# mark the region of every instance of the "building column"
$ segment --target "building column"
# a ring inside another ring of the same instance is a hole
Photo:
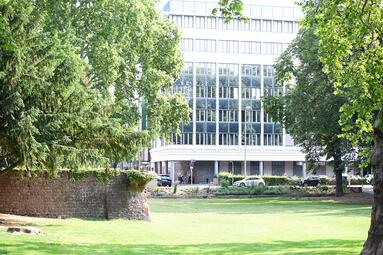
[[[306,178],[306,162],[304,162],[302,166],[302,173],[304,178]]]
[[[264,163],[263,165],[264,162],[263,161],[259,161],[259,170],[260,176],[263,176],[264,174]]]
[[[220,162],[216,161],[214,163],[214,177],[217,177],[218,178],[219,167],[219,163]]]
[[[169,174],[169,161],[165,161],[165,174]]]
[[[175,169],[175,165],[174,161],[170,161],[170,174],[173,186],[175,185],[176,178],[175,174],[176,176]]]

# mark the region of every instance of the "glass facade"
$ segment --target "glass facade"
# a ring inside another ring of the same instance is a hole
[[[216,65],[213,63],[196,63],[196,104],[195,108],[196,116],[196,145],[215,145],[216,143],[216,76]]]
[[[273,121],[266,112],[263,112],[261,105],[261,91],[263,83],[263,95],[283,93],[283,87],[275,83],[274,71],[272,65],[236,64],[198,62],[194,63],[195,71],[192,63],[186,61],[183,73],[180,78],[173,87],[173,91],[182,93],[189,102],[190,107],[195,111],[195,145],[234,145],[265,146],[283,146],[283,130],[281,126]],[[185,125],[181,124],[181,135],[177,136],[173,133],[171,142],[175,144],[193,145],[193,124]],[[193,87],[195,90],[195,105],[193,105]],[[263,145],[261,140],[262,133],[263,128]]]

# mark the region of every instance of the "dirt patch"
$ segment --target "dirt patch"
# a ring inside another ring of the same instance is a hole
[[[52,221],[55,219],[41,218],[31,217],[14,215],[10,214],[0,214],[0,226],[4,226],[8,227],[13,226],[28,226],[45,224],[50,221]]]

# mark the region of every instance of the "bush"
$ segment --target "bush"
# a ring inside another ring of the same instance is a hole
[[[365,185],[369,184],[367,179],[362,177],[360,178],[352,178],[351,181],[351,185]]]
[[[336,185],[336,179],[334,178],[320,178],[320,181],[321,185]]]
[[[255,186],[247,187],[230,186],[228,187],[222,187],[217,190],[216,195],[264,195],[275,195],[288,194],[289,192],[289,187],[284,186],[274,187]]]
[[[137,170],[132,169],[124,172],[127,178],[127,183],[129,187],[135,191],[142,192],[145,188],[146,184],[148,183],[156,177],[151,173],[142,172]]]
[[[242,175],[234,175],[228,172],[220,172],[218,177],[219,183],[222,187],[223,186],[222,184],[223,182],[225,186],[228,182],[230,186],[231,185],[233,184],[233,180],[234,178],[234,182],[240,180],[244,179],[246,177]]]
[[[288,177],[284,176],[262,176],[262,177],[264,180],[266,185],[269,186],[287,185],[291,184],[289,182],[289,181]]]
[[[291,186],[298,186],[303,179],[303,177],[294,176],[292,177],[288,177],[288,184]]]
[[[299,185],[299,183],[302,178],[300,177],[296,177],[276,176],[261,176],[265,182],[266,186],[290,185],[294,186]],[[220,186],[226,187],[230,185],[233,185],[233,178],[235,183],[236,180],[237,181],[241,180],[245,178],[245,176],[241,175],[234,175],[228,172],[220,172],[218,177]],[[250,177],[252,176],[247,176]]]

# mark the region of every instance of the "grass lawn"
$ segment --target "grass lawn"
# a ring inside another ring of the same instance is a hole
[[[359,254],[367,234],[370,218],[370,205],[356,205],[335,203],[330,201],[302,201],[273,198],[259,198],[257,199],[209,199],[205,200],[191,199],[155,199],[149,200],[152,222],[146,222],[119,220],[87,220],[75,219],[38,221],[34,224],[48,234],[43,236],[13,235],[6,233],[6,228],[0,227],[0,254],[138,254],[251,254],[284,255],[309,254],[322,255],[337,254]]]

